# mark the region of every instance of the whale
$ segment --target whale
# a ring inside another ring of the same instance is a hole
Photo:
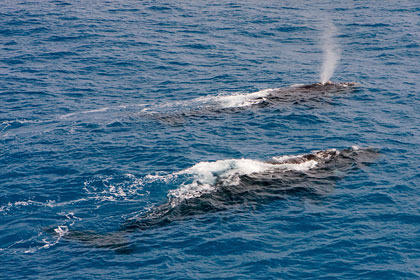
[[[354,90],[354,88],[361,84],[354,82],[338,82],[336,83],[329,81],[325,83],[318,83],[298,85],[294,85],[290,87],[285,88],[281,88],[275,89],[266,96],[262,97],[258,97],[257,100],[264,101],[260,103],[256,103],[259,107],[263,107],[274,104],[279,103],[298,103],[326,101],[327,98],[333,95]]]
[[[267,89],[252,93],[228,95],[210,96],[196,99],[196,106],[183,108],[172,112],[156,112],[148,113],[143,117],[151,117],[164,124],[175,125],[183,124],[190,119],[206,117],[205,118],[217,117],[222,114],[237,113],[249,109],[259,109],[267,107],[272,107],[280,105],[302,105],[312,107],[321,105],[331,103],[334,96],[351,92],[360,86],[360,83],[354,82],[333,82],[329,81],[325,83],[298,84],[282,88]]]
[[[119,230],[111,233],[101,234],[90,231],[70,231],[63,237],[69,240],[78,241],[91,246],[102,248],[111,248],[123,253],[132,250],[132,245],[128,242],[127,237],[130,233],[139,232],[175,225],[179,222],[231,209],[250,209],[245,206],[256,206],[269,203],[276,200],[285,199],[290,196],[310,197],[319,199],[333,192],[337,181],[353,170],[362,168],[374,162],[379,153],[378,149],[352,147],[340,150],[331,149],[316,151],[306,154],[275,157],[265,161],[260,161],[245,159],[232,159],[213,162],[202,162],[175,174],[179,176],[188,174],[193,178],[192,182],[182,184],[176,189],[170,191],[166,202],[155,206],[143,215],[128,219],[122,223]]]

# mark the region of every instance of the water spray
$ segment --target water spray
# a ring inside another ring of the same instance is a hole
[[[324,84],[330,83],[329,81],[334,72],[340,58],[340,50],[337,44],[336,45],[335,37],[337,33],[337,29],[331,21],[327,21],[325,25],[324,31],[321,38],[321,44],[323,51],[323,63],[321,68],[320,79],[321,84],[326,85]]]

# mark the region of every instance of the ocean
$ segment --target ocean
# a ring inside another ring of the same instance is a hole
[[[420,278],[420,40],[420,4],[415,1],[224,1],[109,1],[58,1],[2,0],[0,8],[0,279],[416,279]]]

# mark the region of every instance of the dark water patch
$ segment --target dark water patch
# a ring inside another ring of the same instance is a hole
[[[193,44],[189,44],[181,46],[181,47],[186,48],[196,49],[201,50],[205,50],[212,49],[215,47],[211,45],[207,45],[196,43],[191,43]]]
[[[413,49],[418,48],[420,47],[420,45],[418,43],[410,43],[410,44],[403,46],[406,48],[410,49],[415,48]]]
[[[60,1],[56,0],[51,2],[58,6],[71,6],[72,4],[66,1]]]
[[[391,25],[386,23],[350,23],[352,24],[348,24],[347,26],[358,27],[367,27],[371,28],[380,27],[391,27]]]
[[[80,20],[80,18],[76,16],[63,16],[59,17],[60,20],[71,21],[75,21]]]
[[[116,13],[121,12],[139,12],[140,10],[141,9],[133,8],[120,8],[116,9],[110,9],[107,11]]]
[[[72,56],[77,56],[77,53],[69,51],[52,51],[54,52],[49,52],[41,54],[40,57],[48,59],[58,59],[67,57]]]
[[[289,25],[282,25],[284,26],[279,26],[274,29],[275,30],[281,32],[289,33],[292,32],[301,32],[308,31],[312,31],[316,30],[308,26]]]
[[[63,42],[77,40],[82,38],[86,35],[82,36],[60,36],[54,35],[50,37],[49,36],[48,41],[55,42]]]
[[[152,11],[164,12],[166,13],[170,11],[171,11],[171,7],[165,6],[157,6],[153,5],[146,8]]]
[[[61,176],[77,174],[80,172],[70,167],[69,167],[49,166],[47,167],[43,167],[36,170],[39,174],[52,174]]]
[[[17,45],[17,42],[14,40],[12,40],[3,44],[6,46],[12,46]]]

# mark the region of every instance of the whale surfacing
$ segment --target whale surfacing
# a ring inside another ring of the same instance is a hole
[[[126,248],[130,245],[126,239],[127,234],[134,231],[142,231],[165,226],[175,222],[192,218],[196,216],[208,214],[235,208],[241,209],[241,205],[257,205],[280,199],[285,199],[291,195],[322,197],[333,191],[335,182],[347,174],[350,170],[359,168],[373,161],[379,153],[374,149],[353,147],[344,150],[329,149],[301,155],[274,157],[267,161],[260,161],[245,159],[238,159],[222,160],[214,162],[202,162],[174,174],[178,176],[190,176],[191,180],[176,189],[169,192],[167,202],[154,207],[145,215],[127,220],[118,231],[109,234],[103,235],[88,231],[70,231],[64,238],[78,241],[91,246],[117,249]]]
[[[321,82],[312,84],[304,85],[300,86],[300,88],[311,89],[317,89],[321,90],[330,89],[337,89],[349,87],[353,87],[359,85],[359,83],[353,82],[340,82],[336,83],[329,81],[322,83]]]
[[[330,81],[324,83],[317,83],[302,85],[296,85],[291,87],[274,89],[269,95],[262,98],[265,101],[259,105],[261,106],[274,105],[274,104],[283,103],[301,104],[310,103],[328,102],[328,97],[330,97],[340,93],[352,91],[356,87],[361,84],[354,82],[340,82],[334,83]]]
[[[180,110],[165,112],[154,112],[146,116],[154,118],[163,123],[171,125],[179,125],[190,119],[218,117],[221,114],[226,114],[239,112],[251,108],[257,108],[273,107],[284,104],[302,105],[311,107],[331,103],[334,96],[344,93],[351,92],[361,84],[354,82],[340,82],[334,83],[329,81],[325,83],[320,83],[295,85],[283,88],[267,89],[251,93],[243,93],[227,95],[221,95],[201,97],[194,100],[196,105],[192,107],[187,107]]]

